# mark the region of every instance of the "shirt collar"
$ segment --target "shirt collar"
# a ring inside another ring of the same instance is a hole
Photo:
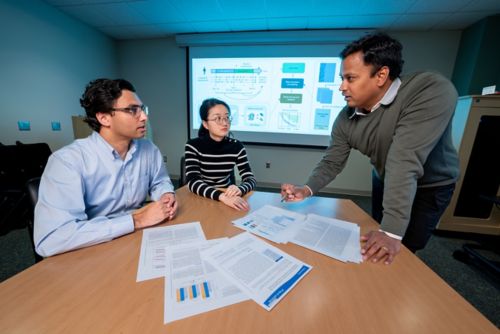
[[[102,144],[101,145],[113,156],[114,159],[121,159],[120,155],[98,132],[94,131],[93,131],[92,135],[92,139],[97,142]],[[137,149],[137,144],[135,139],[132,139],[129,149],[126,156],[132,156]]]
[[[392,103],[396,97],[399,89],[401,85],[401,80],[397,77],[391,84],[389,88],[384,95],[380,101],[379,101],[371,108],[370,113],[378,109],[381,105],[388,105]],[[369,113],[365,113],[360,110],[359,108],[355,108],[353,113],[352,114],[349,118],[351,119],[355,116],[357,115],[361,116],[365,116],[369,114]]]

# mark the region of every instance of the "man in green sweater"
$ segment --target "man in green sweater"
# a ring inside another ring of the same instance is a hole
[[[342,82],[340,89],[347,103],[335,121],[332,130],[330,145],[304,186],[282,184],[281,193],[286,201],[300,201],[316,193],[334,179],[344,168],[351,149],[355,148],[369,157],[373,166],[372,205],[372,216],[381,223],[380,230],[370,232],[362,237],[363,244],[362,251],[364,260],[390,264],[399,252],[402,243],[414,252],[424,247],[450,200],[459,174],[457,153],[452,144],[451,125],[458,94],[450,81],[440,75],[428,72],[416,73],[400,78],[403,62],[401,53],[402,44],[385,34],[380,33],[366,36],[348,45],[340,54],[343,60],[341,72]]]

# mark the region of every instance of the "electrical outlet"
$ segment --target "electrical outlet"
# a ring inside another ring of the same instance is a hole
[[[265,164],[266,168],[270,168],[271,166],[271,162],[269,161],[268,160]]]

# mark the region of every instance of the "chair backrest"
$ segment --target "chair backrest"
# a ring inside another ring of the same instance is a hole
[[[179,188],[185,185],[186,183],[186,169],[185,160],[185,156],[182,156],[180,162],[180,175],[178,185]]]
[[[31,207],[34,210],[36,204],[38,200],[38,193],[41,177],[36,177],[28,180],[26,184],[26,189],[28,197],[30,201]]]
[[[31,213],[30,218],[28,221],[28,229],[31,240],[31,242],[35,256],[36,263],[44,258],[36,253],[35,249],[33,231],[34,233],[34,211],[36,204],[38,200],[38,194],[41,177],[36,177],[28,180],[26,184],[26,191],[29,202],[31,206]]]

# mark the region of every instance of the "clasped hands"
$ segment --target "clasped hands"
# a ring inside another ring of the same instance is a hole
[[[249,211],[249,205],[247,201],[241,197],[242,193],[238,187],[234,185],[230,185],[219,197],[219,201],[223,202],[226,205],[235,209],[239,211]]]
[[[175,216],[177,212],[178,204],[175,197],[175,193],[164,193],[159,200],[150,203],[139,209],[135,210],[132,214],[135,229],[138,229],[146,227],[155,225],[165,220],[172,220]]]
[[[364,261],[370,261],[374,263],[381,262],[385,264],[391,264],[396,256],[400,251],[401,247],[401,241],[391,237],[381,231],[371,231],[361,237],[361,241],[364,242],[361,252]],[[290,184],[283,184],[281,187],[281,196],[284,202],[295,202],[300,201],[312,195],[310,189],[304,186],[303,187]]]

